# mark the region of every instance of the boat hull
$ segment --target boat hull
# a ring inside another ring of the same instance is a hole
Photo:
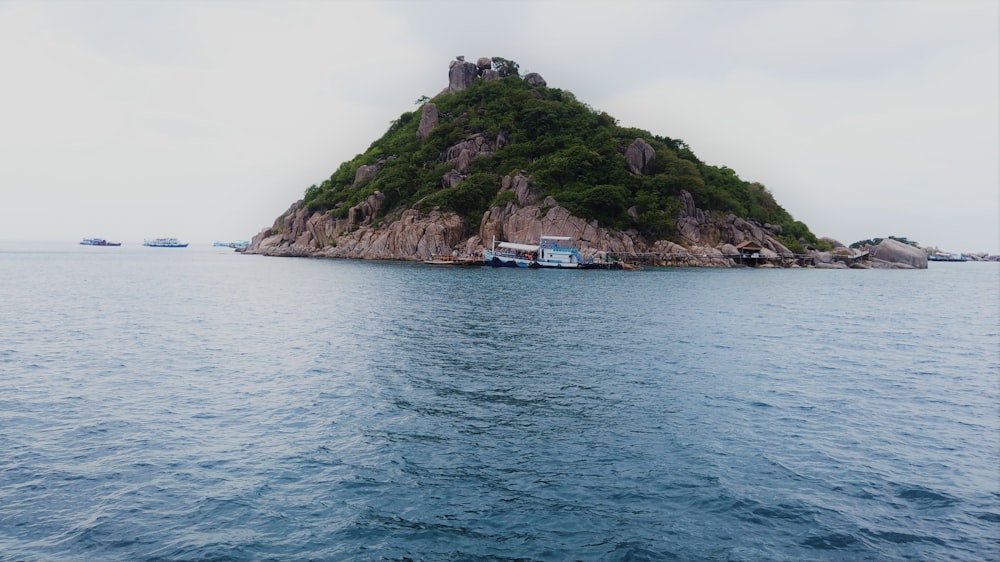
[[[148,239],[144,241],[143,245],[148,247],[169,248],[186,248],[189,243],[183,243],[174,238],[159,238],[150,240]]]
[[[121,246],[121,242],[110,242],[106,240],[102,239],[85,239],[80,242],[81,245],[96,246],[113,246],[111,247]]]
[[[485,264],[494,267],[521,267],[525,268],[533,266],[535,262],[531,259],[517,257],[500,254],[489,250],[483,250]]]
[[[423,260],[425,264],[437,266],[451,266],[472,267],[485,265],[485,261],[472,258],[432,258],[432,259]]]
[[[578,262],[556,261],[550,261],[538,260],[536,263],[538,267],[544,268],[565,269],[576,269],[581,267],[581,264]]]

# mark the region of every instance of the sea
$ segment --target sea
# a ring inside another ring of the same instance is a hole
[[[623,561],[1000,560],[1000,263],[931,263],[927,270],[711,269],[649,267],[639,271],[586,271],[437,267],[419,263],[261,257],[193,243],[189,248],[87,247],[71,243],[4,242],[0,244],[0,561],[157,560]]]

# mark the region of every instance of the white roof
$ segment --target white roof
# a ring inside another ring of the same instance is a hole
[[[504,248],[515,250],[526,251],[537,251],[540,247],[537,245],[532,245],[522,244],[507,242],[501,242],[497,244],[499,247]]]
[[[548,236],[544,235],[540,237],[540,238],[544,240],[546,239],[551,240],[557,240],[564,241],[571,240],[575,239],[573,237],[565,236]]]

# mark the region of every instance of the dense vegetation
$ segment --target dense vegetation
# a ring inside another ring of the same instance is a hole
[[[850,244],[850,248],[860,248],[866,246],[876,246],[885,239],[877,236],[876,238],[861,240]],[[898,237],[890,235],[888,239],[894,240],[915,247],[920,247],[918,243],[910,240],[905,237]]]
[[[762,184],[743,181],[733,170],[702,163],[682,140],[654,135],[647,131],[619,126],[613,117],[581,103],[569,91],[532,85],[518,77],[516,62],[494,58],[504,78],[492,81],[477,80],[469,89],[433,99],[441,116],[438,126],[422,141],[416,137],[421,112],[405,112],[362,154],[341,165],[327,180],[306,190],[303,204],[314,210],[326,210],[342,218],[349,209],[379,190],[386,196],[378,214],[383,218],[410,207],[451,209],[465,217],[470,229],[475,229],[486,209],[511,200],[512,193],[498,194],[501,178],[524,170],[540,200],[549,194],[574,214],[614,229],[634,228],[650,239],[670,239],[674,234],[681,189],[691,193],[698,207],[714,213],[729,213],[782,227],[782,242],[793,251],[802,251],[802,244],[822,245],[803,223],[794,220]],[[454,167],[443,157],[449,147],[480,133],[492,143],[502,133],[509,142],[491,154],[476,158],[467,177],[455,187],[443,187],[442,176]],[[637,176],[628,172],[624,151],[637,138],[642,138],[657,151],[652,172],[647,175]],[[375,177],[353,186],[356,170],[363,165],[381,165]],[[628,216],[630,207],[636,208],[637,220]]]

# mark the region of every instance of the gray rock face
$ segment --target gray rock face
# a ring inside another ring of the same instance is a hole
[[[884,239],[873,249],[871,255],[875,265],[883,267],[924,269],[928,267],[927,255],[920,249],[892,239]]]
[[[371,165],[361,165],[356,171],[353,186],[358,187],[366,183],[374,177],[382,166],[387,162],[395,160],[396,156],[389,156],[380,159],[375,163]]]
[[[462,60],[455,60],[450,64],[449,73],[449,85],[446,91],[450,93],[461,91],[466,89],[471,85],[478,75],[478,68],[476,64]]]
[[[351,225],[368,225],[372,223],[373,218],[378,212],[384,200],[385,196],[380,192],[376,192],[357,205],[349,209],[347,221]]]
[[[545,199],[542,207],[532,205],[523,207],[510,203],[503,207],[495,207],[486,212],[482,220],[478,237],[481,244],[487,247],[493,239],[524,243],[536,243],[541,235],[569,236],[575,239],[582,254],[586,257],[596,255],[599,251],[635,253],[636,249],[635,241],[626,234],[599,227],[596,222],[584,220],[571,214],[550,197]],[[548,209],[543,215],[541,211],[543,207]]]
[[[442,187],[448,188],[452,188],[458,185],[461,181],[465,179],[464,175],[456,169],[457,170],[451,170],[445,173],[442,177]]]
[[[367,259],[422,259],[434,254],[449,252],[463,242],[464,222],[456,214],[433,211],[425,215],[414,209],[405,210],[397,220],[387,225],[374,225],[371,215],[364,214],[376,208],[382,202],[369,199],[353,208],[348,219],[336,219],[325,213],[291,209],[276,221],[275,226],[256,235],[248,248],[248,253],[278,256],[298,257],[302,256]]]
[[[652,166],[655,159],[655,149],[642,139],[638,138],[626,149],[625,155],[629,171],[634,174],[639,175],[644,175],[649,174],[652,170]]]
[[[525,75],[524,80],[530,84],[536,86],[547,86],[547,84],[543,77],[539,74],[534,72]]]
[[[464,221],[453,213],[436,210],[423,214],[415,209],[404,210],[395,221],[378,223],[374,220],[385,198],[379,192],[349,210],[347,218],[338,220],[329,214],[298,209],[298,202],[276,220],[274,225],[254,237],[248,252],[268,255],[379,259],[423,259],[431,255],[456,252],[471,254],[489,245],[492,239],[534,244],[542,234],[574,237],[584,257],[600,256],[607,252],[632,254],[654,253],[663,257],[657,265],[716,267],[732,267],[736,265],[730,257],[737,253],[735,240],[750,240],[761,246],[760,256],[774,260],[793,254],[759,225],[731,215],[713,220],[706,220],[706,214],[692,205],[684,208],[682,223],[690,227],[679,226],[679,234],[684,235],[684,246],[663,239],[650,244],[634,231],[614,231],[573,215],[550,196],[539,204],[535,203],[528,177],[520,173],[502,178],[501,191],[513,191],[519,200],[487,210],[480,221],[478,234],[468,238],[462,234],[467,230]],[[873,267],[926,268],[926,257],[922,250],[888,239],[876,249]],[[860,263],[848,265],[832,260],[832,254],[814,253],[817,268],[870,267]],[[457,185],[464,177],[455,170],[446,175],[445,185]]]
[[[533,204],[535,200],[534,194],[531,193],[527,177],[520,172],[513,176],[504,176],[501,181],[501,187],[500,192],[513,191],[517,198],[519,205],[523,206]]]
[[[687,190],[681,190],[680,198],[683,208],[680,216],[694,218],[698,224],[703,224],[708,220],[703,210],[697,208],[692,195]]]
[[[463,56],[459,56],[449,64],[449,85],[440,94],[454,93],[468,88],[478,78],[487,81],[501,79],[500,73],[492,67],[492,59],[488,57],[481,57],[475,63],[466,61]],[[529,73],[522,78],[533,86],[547,86],[546,81],[539,73]]]
[[[439,121],[439,113],[435,104],[433,103],[425,103],[421,110],[421,117],[417,132],[417,137],[423,141],[437,125]]]
[[[445,155],[445,160],[450,161],[454,161],[458,159],[464,151],[473,157],[493,152],[493,148],[490,143],[482,134],[477,134],[458,142],[447,149]]]

